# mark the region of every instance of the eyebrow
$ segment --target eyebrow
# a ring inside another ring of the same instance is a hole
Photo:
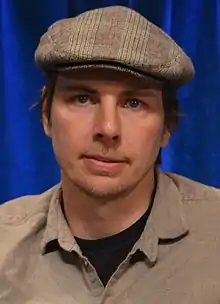
[[[61,86],[61,90],[64,90],[68,92],[78,91],[82,91],[87,93],[90,94],[94,94],[98,95],[99,93],[99,91],[95,89],[85,85],[84,85],[65,84]],[[155,91],[154,93],[153,88],[149,87],[146,86],[146,87],[135,88],[130,90],[125,90],[121,93],[127,96],[132,96],[136,95],[148,97],[153,96],[155,96]]]
[[[83,85],[76,85],[70,84],[66,84],[61,86],[61,90],[64,90],[69,92],[76,91],[81,91],[86,92],[90,94],[98,94],[98,91],[90,87]]]
[[[139,88],[141,89],[136,88],[138,89],[127,90],[123,92],[126,96],[131,96],[136,95],[146,97],[155,96],[155,90],[154,92],[153,88]]]

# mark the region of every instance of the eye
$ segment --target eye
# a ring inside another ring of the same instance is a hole
[[[88,96],[90,95],[82,94],[78,94],[80,95],[76,95],[71,99],[75,102],[81,104],[85,104],[92,99]]]
[[[127,100],[125,104],[126,109],[127,108],[138,109],[142,107],[143,106],[143,102],[137,99],[129,99],[131,100]]]

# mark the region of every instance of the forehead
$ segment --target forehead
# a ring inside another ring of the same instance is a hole
[[[78,84],[91,85],[91,86],[96,85],[109,84],[112,86],[120,86],[126,89],[139,89],[141,90],[146,89],[150,89],[161,90],[163,86],[163,82],[157,80],[151,77],[147,76],[143,76],[139,77],[127,72],[122,71],[103,68],[93,68],[89,69],[83,69],[66,71],[62,73],[58,74],[57,81],[57,85],[62,87],[63,86],[74,84]]]

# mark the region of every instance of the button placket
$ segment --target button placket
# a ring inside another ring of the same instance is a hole
[[[85,279],[90,290],[95,297],[101,297],[104,291],[104,287],[100,279],[99,278],[95,269],[92,265],[87,258],[83,257],[82,260],[82,265],[84,276]]]

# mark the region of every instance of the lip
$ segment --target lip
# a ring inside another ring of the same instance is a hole
[[[85,158],[87,159],[91,159],[102,162],[109,163],[123,163],[128,162],[124,159],[122,159],[111,157],[107,157],[99,155],[86,155]]]
[[[104,157],[99,155],[91,155],[84,157],[84,162],[87,168],[90,172],[94,174],[109,175],[113,176],[114,175],[118,173],[123,169],[126,164],[126,161],[121,159],[112,158],[108,157]]]

